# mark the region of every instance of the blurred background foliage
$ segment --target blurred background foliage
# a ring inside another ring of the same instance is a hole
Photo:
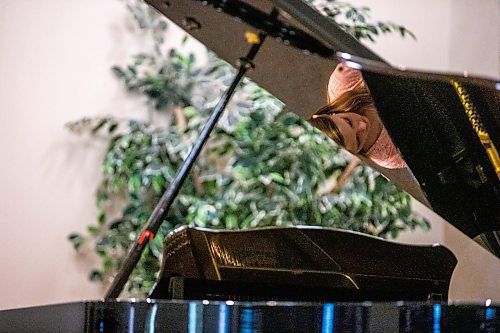
[[[146,295],[155,281],[161,260],[164,237],[175,227],[186,225],[225,229],[253,228],[268,226],[313,225],[352,230],[384,238],[395,238],[402,230],[429,227],[426,221],[412,215],[410,196],[399,190],[378,173],[362,164],[296,115],[288,112],[283,104],[246,78],[240,85],[219,125],[206,146],[157,235],[149,244],[126,287],[129,295]],[[236,72],[231,66],[209,53],[207,63],[199,65],[193,54],[182,52],[183,45],[166,50],[164,39],[167,21],[139,0],[131,0],[125,3],[140,29],[151,37],[153,48],[147,52],[135,55],[128,65],[112,67],[113,72],[129,92],[147,96],[148,104],[141,112],[155,111],[165,113],[169,125],[107,116],[81,119],[66,125],[75,133],[85,132],[107,137],[109,144],[102,163],[102,180],[96,194],[97,221],[89,225],[86,233],[73,233],[68,237],[77,251],[87,241],[102,259],[101,265],[90,273],[90,279],[108,283],[124,258],[130,245],[136,240],[159,198],[171,181],[213,108]],[[368,23],[368,7],[356,8],[346,3],[334,1],[317,1],[316,6],[334,20],[342,19],[340,24],[357,38],[373,40],[378,33],[399,32],[402,36],[411,35],[404,27],[391,23]]]

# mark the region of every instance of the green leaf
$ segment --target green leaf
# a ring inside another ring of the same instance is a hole
[[[128,71],[135,76],[136,74],[137,76],[137,69],[135,65],[131,65],[127,66]]]
[[[79,250],[79,249],[83,244],[85,240],[85,238],[79,234],[75,233],[71,233],[68,237],[68,238],[71,242],[75,250]]]
[[[81,237],[81,235],[76,233],[70,233],[72,234],[68,235],[68,239],[72,241],[73,240],[77,238]]]
[[[284,178],[281,174],[274,172],[270,173],[269,175],[273,181],[277,182],[278,183],[284,183]]]
[[[236,215],[232,214],[231,214],[227,216],[225,220],[225,227],[228,229],[233,229],[237,228],[238,224],[238,219]]]
[[[97,270],[92,270],[89,275],[89,280],[93,281],[97,281],[102,282],[103,280],[103,275],[101,271]]]
[[[135,66],[141,65],[148,56],[145,54],[138,54],[133,56],[133,62]]]
[[[372,25],[367,25],[367,28],[372,34],[377,35],[378,35],[378,28],[377,30],[376,26]]]
[[[124,71],[119,67],[117,66],[113,66],[112,69],[113,74],[115,74],[118,78],[122,78],[126,75]]]
[[[183,109],[184,113],[184,114],[188,119],[192,118],[198,113],[196,109],[197,108],[191,107],[193,106],[188,106]]]
[[[109,133],[113,133],[118,127],[118,123],[113,123],[109,126],[108,131]]]
[[[152,177],[152,184],[153,188],[156,193],[162,193],[164,188],[165,180],[162,175],[157,175]]]
[[[399,27],[399,29],[398,29],[402,37],[405,37],[406,31],[407,30],[403,27]]]
[[[96,248],[96,252],[99,256],[103,257],[106,256],[106,246],[101,245],[97,245]]]
[[[139,188],[141,185],[141,177],[139,174],[135,174],[129,179],[128,184],[128,188],[129,192],[136,192]]]
[[[101,213],[100,215],[99,213],[98,220],[99,225],[101,225],[101,226],[105,224],[106,222],[106,215],[105,213]]]
[[[188,64],[190,67],[193,63],[194,65],[195,59],[195,55],[192,53],[190,53],[188,57]]]
[[[89,233],[89,234],[93,235],[97,234],[99,229],[97,229],[99,228],[93,225],[89,225],[87,228],[87,230]]]
[[[92,134],[94,134],[100,130],[108,121],[108,119],[106,118],[102,118],[95,127],[91,129]]]
[[[112,268],[113,264],[113,263],[111,259],[112,258],[106,257],[105,257],[103,261],[103,265],[104,271],[108,271]]]
[[[115,177],[114,179],[113,177],[111,184],[111,188],[113,193],[117,193],[119,192],[123,185],[123,178],[119,177]]]
[[[163,246],[163,235],[159,234],[148,243],[148,245],[152,253],[156,258],[160,258],[162,254]]]

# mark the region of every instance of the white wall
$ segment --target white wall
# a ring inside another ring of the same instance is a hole
[[[409,37],[402,39],[399,34],[392,34],[379,39],[374,43],[368,41],[366,45],[393,65],[404,65],[415,69],[430,70],[447,70],[449,63],[448,58],[451,29],[451,18],[450,7],[453,0],[446,0],[434,1],[430,0],[414,1],[382,0],[353,0],[349,2],[359,6],[367,5],[371,8],[371,18],[378,21],[393,22],[403,25],[416,35],[417,42]]]
[[[64,123],[84,116],[111,113],[120,116],[137,115],[136,109],[141,108],[144,101],[126,94],[120,84],[110,73],[111,65],[128,63],[129,55],[141,49],[146,38],[134,37],[130,34],[131,25],[123,3],[117,0],[0,0],[0,218],[3,238],[0,244],[0,309],[100,297],[104,294],[100,286],[88,282],[87,274],[94,258],[75,254],[65,237],[72,231],[83,231],[87,225],[95,220],[94,194],[99,178],[100,160],[105,147],[101,142],[88,138],[76,137],[64,128]],[[394,64],[405,64],[421,68],[443,70],[473,63],[478,73],[486,69],[470,60],[468,47],[463,49],[463,57],[450,59],[450,48],[458,48],[458,37],[454,37],[454,16],[464,20],[463,11],[451,10],[452,1],[432,1],[358,0],[372,6],[374,15],[404,23],[418,35],[418,42],[391,37],[379,40],[374,49]],[[463,292],[456,299],[483,299],[477,288],[486,274],[491,279],[492,270],[485,265],[498,267],[498,260],[489,256],[468,240],[453,236],[448,227],[435,217],[433,233],[424,235],[406,234],[404,239],[413,242],[445,242],[459,250],[468,247],[475,249],[474,257],[462,259],[460,265],[466,268],[475,262],[484,264],[480,283],[472,289],[466,273],[454,278],[453,287]],[[492,15],[498,25],[497,13],[486,12],[480,20],[474,20],[481,31],[492,30],[484,16]],[[484,46],[496,45],[494,50],[480,53],[498,52],[498,40]],[[495,1],[485,0],[477,8],[483,8],[483,3],[498,6]],[[484,293],[491,291],[491,282],[485,281]]]
[[[480,2],[472,0],[455,0],[452,2],[451,13],[452,19],[450,39],[449,62],[449,69],[456,72],[466,71],[498,79],[500,76],[500,54],[499,50],[500,40],[500,29],[499,25],[500,19],[499,3],[498,0],[483,0]]]
[[[402,39],[396,34],[379,39],[374,43],[368,41],[366,45],[394,65],[402,65],[415,69],[430,71],[445,71],[460,72],[467,71],[474,74],[498,79],[500,72],[499,52],[500,34],[500,16],[498,0],[442,0],[438,1],[428,0],[415,1],[383,0],[350,0],[349,2],[356,5],[368,5],[371,9],[371,17],[375,20],[390,21],[402,24],[417,36],[417,42],[410,38]]]
[[[82,140],[69,133],[64,127],[65,123],[87,115],[106,114],[119,109],[131,109],[126,96],[113,78],[109,69],[112,64],[125,61],[129,46],[124,44],[125,36],[123,25],[125,14],[122,3],[114,1],[3,1],[0,4],[0,153],[2,160],[0,167],[0,217],[4,239],[0,244],[0,265],[2,272],[0,279],[0,308],[13,307],[99,297],[101,293],[100,287],[87,281],[88,258],[81,258],[75,254],[66,238],[71,231],[82,230],[95,219],[94,194],[99,178],[99,166],[104,146],[93,140]]]
[[[500,303],[500,260],[473,241],[432,211],[423,205],[415,201],[414,206],[415,211],[422,216],[426,217],[431,223],[432,227],[430,232],[417,231],[404,233],[397,240],[405,243],[424,244],[441,243],[453,252],[456,257],[458,262],[453,274],[449,291],[449,300],[456,302],[481,302],[487,299],[491,299]]]

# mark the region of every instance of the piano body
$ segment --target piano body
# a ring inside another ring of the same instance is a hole
[[[498,317],[500,307],[495,306],[429,304],[431,303],[313,303],[249,302],[243,303],[204,301],[161,301],[110,300],[72,303],[4,311],[0,312],[0,331],[5,332],[31,332],[44,333],[63,332],[67,333],[114,332],[221,332],[306,332],[310,333],[339,332],[498,332],[500,328]]]
[[[352,232],[312,227],[276,228],[241,231],[216,231],[185,227],[174,231],[166,238],[163,262],[159,278],[148,300],[112,299],[0,311],[0,332],[42,332],[302,332],[500,332],[499,306],[487,302],[483,304],[446,304],[450,279],[457,262],[453,254],[441,245],[415,246],[399,244]],[[453,75],[420,73],[395,69],[300,0],[170,0],[147,0],[151,5],[205,44],[221,58],[234,62],[248,52],[249,44],[244,37],[247,32],[266,38],[251,65],[255,67],[249,74],[251,78],[287,105],[290,110],[307,119],[324,104],[325,84],[338,61],[361,71],[383,122],[409,168],[400,170],[386,169],[366,160],[371,165],[495,255],[500,258],[500,166],[498,157],[500,118],[500,83],[491,80]],[[285,80],[292,73],[298,80]]]

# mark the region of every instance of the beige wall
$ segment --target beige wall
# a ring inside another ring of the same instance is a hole
[[[393,21],[403,25],[415,33],[417,39],[416,43],[410,39],[401,39],[397,34],[378,39],[375,43],[367,42],[366,44],[393,65],[402,65],[415,69],[458,72],[467,71],[474,74],[498,79],[500,72],[499,52],[500,36],[500,14],[498,0],[442,0],[438,1],[428,0],[415,1],[383,0],[350,0],[349,2],[360,6],[365,4],[371,8],[371,17],[376,20]]]
[[[458,264],[452,276],[449,294],[449,300],[456,302],[479,302],[490,299],[500,302],[500,260],[485,250],[439,216],[420,203],[414,201],[414,208],[417,213],[427,218],[432,224],[431,232],[426,233],[421,231],[417,231],[403,234],[398,240],[405,243],[424,244],[440,243],[444,245],[453,252],[458,260]]]
[[[65,122],[94,114],[138,115],[136,110],[142,108],[144,100],[127,95],[109,70],[112,65],[126,63],[129,56],[143,47],[146,39],[130,34],[131,25],[122,1],[115,0],[0,0],[0,217],[3,239],[0,243],[0,309],[100,297],[104,293],[99,286],[88,282],[87,273],[95,258],[75,254],[65,236],[76,230],[83,231],[87,225],[95,220],[94,193],[98,182],[100,161],[104,147],[103,143],[89,138],[75,137],[64,129]],[[361,1],[371,5],[375,14],[403,22],[419,36],[419,42],[403,41],[393,37],[378,41],[374,49],[393,63],[438,70],[451,69],[450,48],[457,43],[452,39],[453,13],[450,9],[452,1],[407,1],[403,1]],[[475,301],[493,293],[493,274],[498,275],[499,262],[435,218],[433,232],[428,234],[406,234],[401,239],[411,242],[443,242],[458,254],[472,248],[470,257],[463,255],[452,285],[452,298]],[[461,62],[466,65],[471,63],[466,47]],[[498,40],[496,48],[480,54],[498,53]],[[491,29],[477,21],[478,28]],[[496,294],[493,299],[500,300],[500,295]]]
[[[483,0],[480,2],[472,0],[455,0],[452,2],[451,13],[452,19],[450,39],[450,49],[448,57],[450,70],[457,71],[467,71],[471,73],[477,73],[490,78],[498,79],[500,76],[500,29],[499,25],[500,19],[499,0]],[[489,26],[489,30],[484,28]]]
[[[435,1],[431,0],[411,1],[385,0],[351,0],[350,3],[360,6],[366,5],[371,8],[371,17],[375,20],[394,22],[403,25],[414,33],[417,37],[417,41],[413,41],[411,38],[401,39],[399,35],[394,34],[379,39],[374,43],[367,41],[366,45],[372,49],[393,65],[404,65],[415,69],[445,71],[449,66],[448,56],[449,52],[449,43],[451,31],[451,16],[450,9],[452,0],[445,0]]]
[[[94,194],[99,177],[99,166],[104,146],[93,140],[83,140],[68,133],[64,126],[65,122],[77,119],[85,115],[106,114],[118,109],[132,110],[133,106],[125,102],[127,98],[111,76],[109,68],[114,63],[125,60],[128,49],[124,42],[123,20],[125,16],[122,4],[114,1],[24,1],[0,1],[0,155],[2,159],[0,177],[0,218],[4,240],[0,244],[0,265],[2,272],[0,279],[0,308],[14,307],[100,297],[100,287],[89,282],[86,276],[90,266],[88,258],[76,255],[66,237],[71,231],[84,230],[86,225],[95,219]]]

